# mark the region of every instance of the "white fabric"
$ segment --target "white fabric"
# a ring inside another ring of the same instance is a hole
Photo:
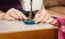
[[[20,32],[25,31],[29,31],[36,30],[40,30],[43,29],[41,30],[47,29],[51,29],[55,28],[55,26],[48,24],[41,24],[43,23],[39,24],[29,25],[24,24],[22,21],[10,21],[0,20],[0,33],[3,32],[3,33],[8,32],[15,32],[22,31]]]
[[[41,8],[43,0],[32,0],[32,11],[37,10],[39,10]],[[30,4],[31,0],[22,0],[21,4],[22,3],[23,10],[26,11],[30,11],[31,9],[31,5]]]

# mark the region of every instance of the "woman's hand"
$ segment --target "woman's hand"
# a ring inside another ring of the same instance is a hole
[[[0,20],[2,20],[2,19],[5,14],[4,12],[0,11]]]
[[[3,18],[5,20],[18,20],[21,19],[19,20],[27,19],[27,18],[23,13],[16,9],[12,8],[10,9],[9,9],[6,13]]]
[[[50,16],[46,10],[41,10],[37,12],[34,19],[38,24],[38,22],[43,23],[48,23],[54,25],[56,22],[56,20],[55,20]]]

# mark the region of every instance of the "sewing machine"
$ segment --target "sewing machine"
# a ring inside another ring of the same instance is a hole
[[[41,9],[43,0],[20,0],[20,1],[22,5],[23,11],[25,11],[29,12],[28,20],[26,20],[22,21],[26,24],[35,24],[35,22],[36,21],[32,20],[33,15],[32,17],[33,12],[36,13],[36,11]]]

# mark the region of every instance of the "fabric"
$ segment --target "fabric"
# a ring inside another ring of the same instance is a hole
[[[58,25],[59,29],[58,30],[58,39],[65,39],[65,19],[60,17],[58,17],[56,18]],[[64,26],[64,27],[63,28],[63,26]]]
[[[0,10],[4,11],[5,12],[11,8],[13,8],[17,9],[21,11],[22,10],[22,6],[20,2],[17,0],[5,0],[7,1],[3,0],[0,0]]]

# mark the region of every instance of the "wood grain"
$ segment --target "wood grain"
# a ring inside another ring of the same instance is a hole
[[[18,32],[8,33],[0,34],[0,39],[57,39],[57,29],[48,29],[44,30],[32,31],[22,32]]]

